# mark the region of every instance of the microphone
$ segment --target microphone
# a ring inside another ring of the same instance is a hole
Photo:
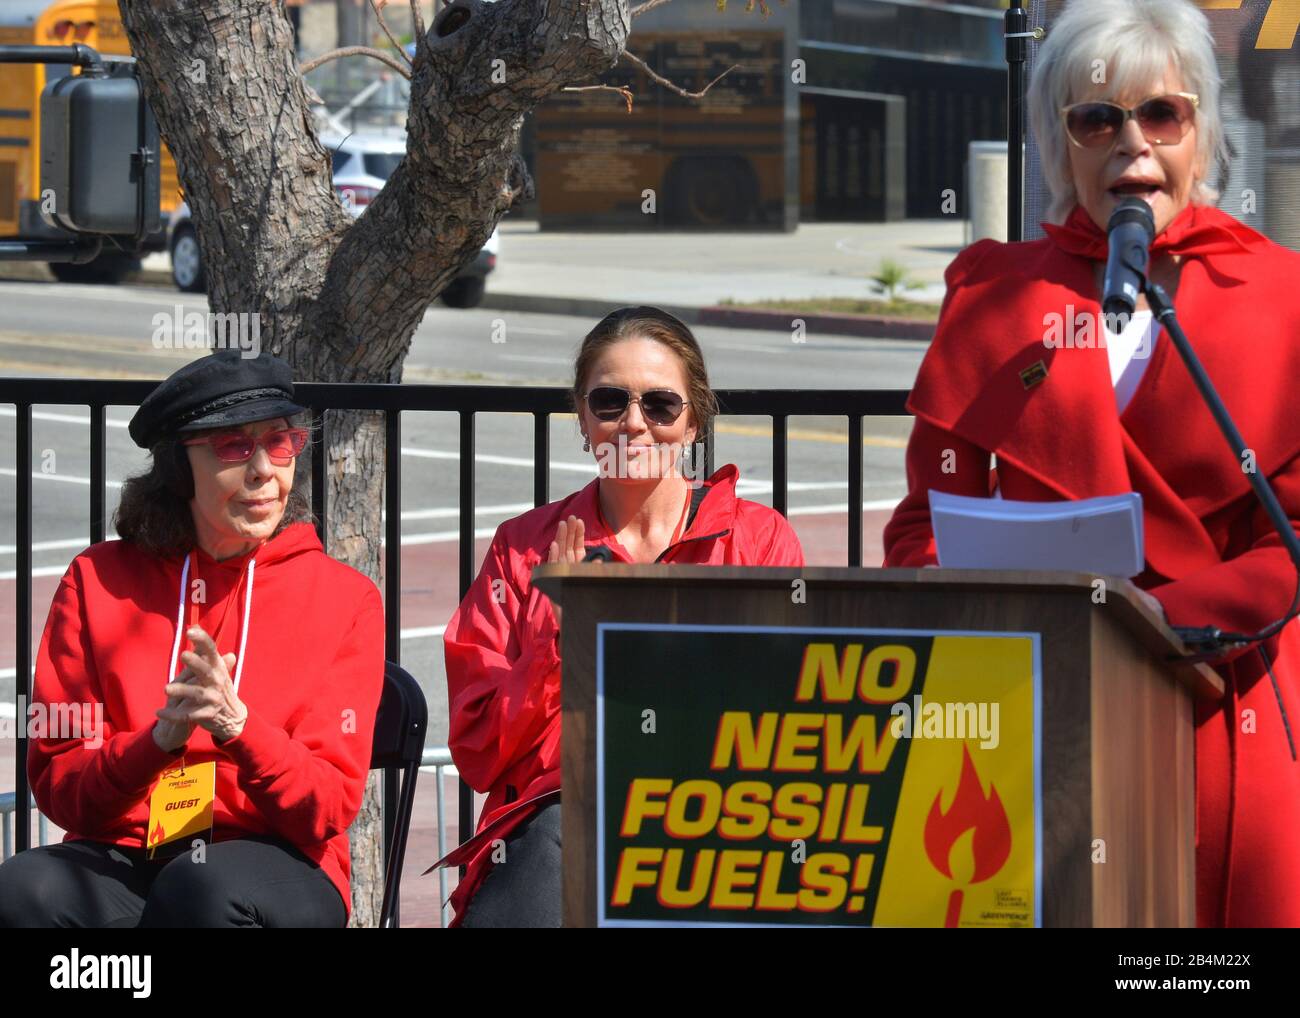
[[[1149,258],[1149,248],[1155,236],[1154,218],[1150,206],[1140,198],[1129,197],[1122,200],[1111,215],[1108,225],[1109,252],[1104,276],[1102,309],[1107,316],[1123,316],[1124,323],[1134,313],[1138,296],[1144,288]]]
[[[589,549],[583,560],[584,563],[595,561],[611,562],[615,559],[612,550],[606,546],[602,545],[597,545]]]

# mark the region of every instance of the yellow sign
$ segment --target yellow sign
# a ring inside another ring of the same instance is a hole
[[[189,848],[190,839],[197,836],[210,844],[215,794],[215,762],[210,761],[205,763],[182,765],[162,773],[151,795],[146,842],[150,859],[161,858],[181,853]]]
[[[1041,885],[1038,634],[899,630],[609,624],[598,626],[597,684],[598,922],[602,925],[760,924],[967,927],[1011,927],[1040,925]]]

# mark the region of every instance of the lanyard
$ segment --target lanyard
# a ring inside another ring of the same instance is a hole
[[[250,617],[255,561],[250,557],[247,568],[224,612],[215,632],[211,634],[214,645],[227,620],[231,604],[238,596],[239,587],[247,580],[247,586],[245,590],[244,621],[240,635],[234,683],[235,693],[239,691],[244,661],[244,654]],[[169,665],[167,683],[174,681],[182,636],[185,630],[185,610],[192,562],[196,580],[198,575],[197,552],[193,552],[185,558],[181,576],[175,638]],[[197,624],[198,606],[191,602],[190,626]]]

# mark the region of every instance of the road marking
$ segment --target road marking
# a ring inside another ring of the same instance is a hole
[[[735,351],[752,352],[784,356],[790,354],[792,350],[774,345],[769,346],[714,340],[708,345]]]
[[[789,440],[828,442],[838,444],[847,444],[848,439],[846,434],[818,429],[791,428],[786,432]],[[720,421],[714,425],[716,433],[750,437],[771,438],[772,430],[770,426],[731,424]],[[89,416],[37,411],[32,414],[33,420],[89,426]],[[863,446],[890,448],[906,448],[907,440],[890,436],[864,435]],[[106,426],[117,429],[127,429],[130,418],[116,419],[109,417]],[[0,406],[0,417],[16,418],[16,410],[5,406]],[[415,456],[423,455],[423,451],[403,447],[403,454]],[[551,415],[553,419],[575,419],[575,415],[568,413]],[[506,464],[527,463],[531,468],[532,460],[520,460]],[[531,414],[513,413],[508,416],[519,416],[532,417]],[[459,458],[458,453],[451,453],[450,458]],[[410,411],[417,414],[424,411]]]
[[[831,504],[799,507],[787,509],[787,516],[830,514],[843,514],[847,516],[848,510],[848,503]],[[867,501],[863,501],[862,508],[864,512],[877,511],[896,508],[903,496],[898,498]]]
[[[530,355],[508,354],[499,354],[499,360],[522,362],[554,364],[570,364],[572,359],[565,357],[538,355]]]
[[[98,287],[81,284],[26,284],[5,282],[0,292],[48,298],[52,296],[83,298],[85,302],[101,301],[152,306],[161,310],[171,311],[178,304],[189,310],[206,310],[209,305],[208,296],[187,294],[180,291],[158,288],[150,294],[143,291],[108,286]]]
[[[806,429],[792,428],[787,430],[788,440],[827,442],[846,445],[848,441],[847,435],[836,432],[817,429]],[[732,424],[719,424],[714,427],[716,432],[743,436],[772,438],[772,429],[768,426],[755,426]],[[906,448],[908,440],[889,436],[864,435],[863,446],[886,448]]]
[[[46,480],[90,486],[90,478],[69,475],[33,472],[31,477],[35,480]],[[10,468],[0,468],[0,476],[17,477],[17,470]],[[123,482],[117,481],[105,481],[106,487],[116,489],[123,487]]]
[[[460,513],[460,507],[451,507],[405,511],[400,514],[402,520],[418,520],[429,519],[458,518]],[[532,502],[486,506],[475,506],[474,511],[476,515],[499,514],[517,515],[535,508]]]

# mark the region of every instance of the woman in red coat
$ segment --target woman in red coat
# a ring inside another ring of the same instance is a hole
[[[1300,259],[1213,207],[1205,176],[1222,155],[1217,72],[1205,16],[1185,0],[1076,0],[1058,21],[1040,53],[1030,91],[1032,121],[1054,202],[1046,239],[1020,244],[976,243],[961,253],[947,271],[948,292],[937,333],[908,402],[916,420],[907,455],[908,495],[897,508],[883,535],[887,566],[922,566],[937,562],[927,502],[929,489],[1021,500],[1079,499],[1134,490],[1143,496],[1146,564],[1136,582],[1173,625],[1209,625],[1251,634],[1286,614],[1296,588],[1296,571],[1249,485],[1244,466],[1264,471],[1292,521],[1300,520],[1300,418],[1294,410],[1294,387],[1300,375]],[[1295,743],[1300,715],[1300,638],[1295,621],[1270,640],[1237,651],[1217,663],[1228,687],[1224,701],[1198,707],[1196,743],[1197,924],[1300,926],[1300,772]],[[1098,308],[1108,220],[1118,201],[1132,194],[1151,203],[1157,229],[1150,272],[1171,294],[1188,335],[1253,452],[1253,464],[1236,462],[1176,352],[1142,301],[1126,330],[1109,334]]]
[[[700,348],[688,327],[670,314],[651,307],[627,307],[607,315],[585,338],[576,359],[573,398],[586,448],[596,458],[598,477],[582,490],[500,525],[477,578],[444,633],[450,708],[450,749],[459,772],[475,790],[489,793],[475,837],[441,862],[469,866],[452,899],[458,926],[558,926],[560,922],[560,609],[531,584],[531,570],[541,562],[582,562],[592,548],[616,562],[802,566],[801,545],[787,521],[772,508],[736,497],[737,468],[728,464],[703,483],[692,482],[685,469],[691,445],[717,411]]]

